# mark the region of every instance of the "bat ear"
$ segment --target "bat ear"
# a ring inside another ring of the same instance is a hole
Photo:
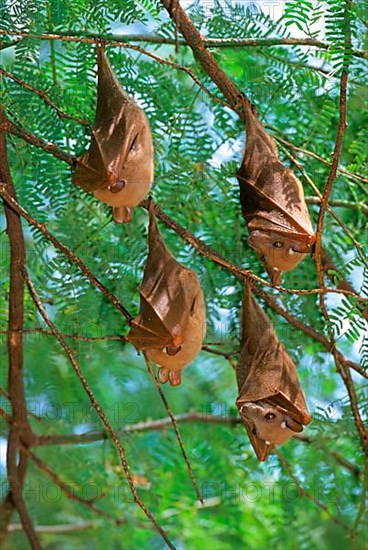
[[[162,367],[161,367],[158,372],[158,377],[161,384],[165,384],[169,379],[169,369]]]
[[[297,433],[299,433],[303,431],[303,427],[302,424],[301,424],[290,417],[287,417],[287,419],[285,423],[288,428],[293,431]]]

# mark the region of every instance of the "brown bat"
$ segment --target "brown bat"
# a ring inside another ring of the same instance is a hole
[[[271,279],[273,284],[280,284],[282,272],[294,269],[310,250],[312,245],[315,241],[315,235],[312,227],[304,197],[302,185],[293,172],[282,164],[278,157],[275,142],[262,125],[247,99],[243,97],[243,103],[246,116],[246,146],[242,164],[237,174],[240,190],[240,199],[242,207],[242,213],[248,226],[249,234],[248,243],[260,256]]]
[[[142,284],[140,288],[140,313],[132,322],[132,327],[126,339],[135,345],[138,351],[145,350],[148,358],[160,366],[159,379],[164,384],[168,379],[172,386],[181,384],[181,370],[192,361],[201,349],[206,327],[206,315],[204,297],[196,273],[180,264],[172,255],[167,248],[158,229],[154,212],[154,205],[151,200],[149,211],[149,251]]]
[[[149,122],[144,112],[125,92],[117,80],[106,56],[103,47],[98,46],[97,51],[98,73],[98,83],[96,115],[92,130],[91,143],[88,151],[77,160],[76,172],[72,181],[88,192],[93,192],[97,199],[113,207],[113,217],[116,222],[121,223],[132,220],[132,210],[147,194],[153,182],[153,145]]]
[[[254,299],[248,284],[244,284],[242,346],[239,361],[236,368],[236,374],[239,393],[236,403],[242,420],[258,459],[262,461],[267,459],[274,446],[285,442],[295,433],[303,431],[303,425],[307,425],[311,420],[299,382],[295,365],[277,338],[270,320]]]

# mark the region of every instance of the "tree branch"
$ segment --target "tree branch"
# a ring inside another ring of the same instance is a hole
[[[177,440],[187,467],[190,479],[195,490],[196,495],[199,501],[204,505],[203,499],[199,490],[197,482],[187,454],[185,448],[175,417],[172,412],[162,388],[156,377],[154,372],[150,361],[147,356],[148,355],[143,351],[144,358],[146,365],[148,371],[154,383],[162,401],[167,412],[172,425],[174,429]]]
[[[14,36],[31,37],[43,40],[63,40],[70,39],[76,41],[102,41],[108,44],[116,46],[123,46],[130,42],[143,42],[162,45],[187,46],[191,46],[188,42],[182,39],[163,37],[155,35],[135,34],[118,35],[114,34],[104,35],[91,32],[87,32],[69,31],[65,33],[42,35],[33,33],[4,30],[0,30],[0,35]],[[217,49],[228,48],[264,47],[281,46],[293,46],[314,47],[320,49],[327,50],[331,48],[331,44],[321,40],[310,38],[275,37],[271,38],[231,38],[204,38],[204,47],[209,48]],[[351,54],[362,59],[368,59],[368,52],[365,50],[354,49]]]
[[[4,205],[8,236],[10,245],[10,279],[8,327],[9,331],[7,341],[9,363],[8,376],[8,391],[11,408],[11,422],[9,432],[7,452],[7,475],[9,483],[9,511],[6,515],[6,520],[11,521],[10,501],[18,512],[25,532],[32,548],[37,550],[41,547],[24,503],[22,495],[22,487],[24,479],[24,471],[21,476],[17,462],[19,449],[22,442],[27,447],[34,443],[35,437],[33,433],[26,414],[26,404],[23,375],[23,350],[22,331],[24,319],[24,282],[22,271],[25,265],[26,257],[24,240],[20,216],[6,202]],[[4,187],[11,198],[16,199],[16,192],[12,180],[8,162],[5,133],[3,127],[5,117],[3,109],[0,104],[0,178],[5,183]],[[2,528],[6,531],[7,525],[3,523]]]
[[[103,441],[108,437],[105,431],[96,431],[77,435],[61,435],[55,434],[53,435],[41,436],[37,442],[37,446],[50,445],[62,445],[85,444],[98,441]],[[227,415],[212,415],[197,411],[190,411],[192,412],[175,415],[175,419],[177,423],[196,423],[227,425],[233,427],[242,425],[242,420],[238,417]],[[170,418],[166,417],[161,419],[143,421],[126,426],[116,432],[130,434],[151,431],[163,430],[170,426],[171,422]],[[332,450],[331,454],[338,463],[352,473],[358,479],[362,473],[357,465],[351,463],[337,452]],[[311,445],[322,446],[319,438],[315,440],[302,434],[296,434],[293,439]]]

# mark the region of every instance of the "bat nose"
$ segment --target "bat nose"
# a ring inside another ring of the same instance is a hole
[[[295,243],[291,248],[291,250],[296,253],[300,253],[305,254],[310,253],[311,249],[311,247],[309,244],[301,243]]]

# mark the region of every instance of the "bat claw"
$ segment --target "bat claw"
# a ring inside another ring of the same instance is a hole
[[[177,386],[181,384],[181,371],[176,371],[170,370],[169,373],[169,378],[171,386]]]

